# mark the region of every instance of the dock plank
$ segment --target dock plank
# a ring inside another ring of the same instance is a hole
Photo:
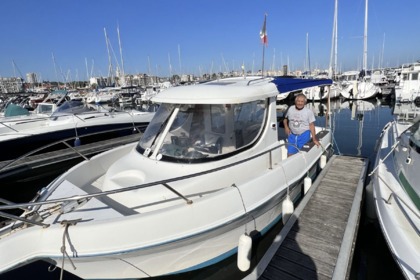
[[[257,279],[344,279],[348,275],[353,253],[360,212],[364,181],[369,160],[360,157],[338,156],[334,155],[328,163],[284,227],[256,268],[244,279],[248,280]]]

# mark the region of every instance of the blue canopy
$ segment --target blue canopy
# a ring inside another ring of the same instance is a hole
[[[315,86],[325,86],[333,84],[331,79],[305,79],[290,77],[275,77],[273,81],[270,81],[275,84],[279,92],[282,93],[295,91]]]

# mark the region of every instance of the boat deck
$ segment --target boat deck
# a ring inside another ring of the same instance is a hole
[[[368,166],[368,160],[364,158],[334,155],[323,170],[295,210],[293,214],[277,236],[264,256],[252,272],[244,280],[263,279],[345,279],[349,276],[359,222],[364,183]]]

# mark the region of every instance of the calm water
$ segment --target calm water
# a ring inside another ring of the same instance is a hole
[[[393,119],[393,112],[401,109],[383,100],[349,102],[331,101],[331,109],[333,113],[330,117],[331,125],[334,131],[334,149],[337,154],[360,156],[370,159],[370,169],[374,162],[374,147],[381,131],[385,124]],[[392,258],[378,225],[369,220],[363,211],[361,219],[352,267],[351,279],[403,279],[402,275]],[[240,272],[236,267],[236,258],[232,257],[215,266],[191,273],[180,275],[176,277],[161,277],[158,279],[242,279],[246,274]],[[52,279],[56,280],[60,278],[60,272],[58,268],[53,272],[47,272],[48,264],[40,261],[1,275],[0,279],[26,279],[30,277],[34,279]],[[257,242],[254,246],[253,264],[257,264],[257,259],[261,258],[274,237],[281,228],[281,223],[269,232],[265,238]],[[307,105],[313,110],[317,117],[317,125],[324,126],[326,121],[325,117],[326,103],[311,103]],[[81,279],[65,272],[64,279],[70,280]],[[280,107],[284,109],[286,105]]]

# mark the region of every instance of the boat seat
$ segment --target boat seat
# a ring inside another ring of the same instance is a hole
[[[216,141],[215,143],[211,143],[202,145],[198,145],[194,146],[194,149],[198,151],[213,154],[221,154],[222,152],[223,142],[223,138],[221,137],[219,137]]]
[[[303,146],[300,150],[301,151],[307,152],[316,144],[312,141],[312,137],[311,140]],[[316,134],[319,141],[329,132],[325,130],[321,130],[323,131],[320,131]]]

